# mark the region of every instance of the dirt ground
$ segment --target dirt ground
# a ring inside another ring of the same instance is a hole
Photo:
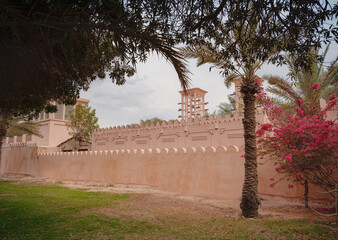
[[[10,174],[0,175],[0,180],[10,180],[19,182],[26,182],[44,185],[46,184],[57,183],[62,186],[71,188],[84,189],[87,191],[94,191],[114,193],[119,194],[130,193],[131,197],[125,200],[123,204],[119,204],[114,210],[101,208],[96,210],[107,216],[118,217],[132,217],[139,220],[145,220],[155,222],[159,221],[165,216],[169,218],[174,218],[178,217],[182,218],[198,220],[206,220],[218,217],[235,218],[239,218],[241,211],[239,206],[240,199],[235,200],[227,199],[215,199],[193,196],[186,196],[174,193],[165,192],[149,186],[129,185],[114,184],[114,185],[105,184],[98,182],[82,182],[65,181],[61,182],[53,179],[40,178],[24,175],[18,175]],[[297,219],[307,219],[313,222],[319,221],[329,223],[335,226],[335,217],[325,217],[318,214],[309,209],[305,209],[302,202],[296,201],[278,199],[274,199],[263,197],[261,206],[259,210],[260,215],[259,218],[266,219],[286,220]],[[330,206],[311,203],[312,207],[317,208],[331,208],[334,206]]]

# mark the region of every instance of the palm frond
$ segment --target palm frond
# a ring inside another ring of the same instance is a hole
[[[284,101],[280,98],[271,98],[271,100],[274,104],[282,109],[284,113],[290,113],[290,114],[292,113],[295,106],[296,106],[294,102],[288,101]]]
[[[284,101],[291,101],[292,97],[291,99],[289,95],[288,94],[288,93],[281,89],[275,86],[273,87],[274,86],[270,86],[266,88],[266,91],[272,94],[281,99],[284,99]]]
[[[325,59],[330,47],[331,43],[329,43],[325,49],[323,55],[323,59]],[[320,65],[319,63],[319,69],[323,69],[324,67],[324,61],[321,61]],[[316,53],[318,56],[319,49],[317,49]]]
[[[338,56],[331,64],[330,66],[325,73],[324,73],[322,78],[320,82],[319,81],[320,85],[321,85],[325,86],[333,84],[337,84],[338,82],[338,64],[337,66]]]
[[[263,79],[267,80],[270,85],[275,86],[267,88],[267,91],[278,95],[282,97],[291,101],[293,101],[297,99],[300,99],[301,97],[292,87],[288,81],[280,77],[276,76],[269,75],[265,75],[264,77],[263,75]],[[280,89],[279,90],[279,91],[276,90]]]
[[[195,47],[197,46],[185,46],[187,47],[183,47],[179,49],[180,52],[184,57],[189,58],[199,58],[200,56],[200,51]]]
[[[204,45],[195,45],[193,46],[188,46],[181,48],[180,47],[180,52],[184,57],[189,58],[196,58],[197,60],[197,66],[200,66],[204,64],[208,63],[212,64],[212,66],[220,68],[224,65],[223,62],[227,62],[229,60],[224,59],[223,55],[215,49],[211,49]]]
[[[217,106],[218,110],[217,113],[222,115],[223,116],[227,115],[225,114],[230,114],[232,117],[235,108],[234,105],[235,104],[223,102],[221,103]]]
[[[153,40],[152,45],[154,48],[153,50],[159,54],[161,54],[165,59],[171,63],[175,70],[177,74],[182,87],[184,90],[187,89],[190,83],[190,79],[189,76],[190,72],[187,68],[186,65],[186,61],[180,52],[175,49],[172,48],[161,43],[161,41],[158,42]]]
[[[238,77],[242,77],[237,73],[231,73],[225,77],[224,83],[227,88],[229,88],[235,79],[240,78]]]
[[[9,125],[8,131],[7,132],[7,136],[11,137],[16,136],[20,136],[24,134],[37,135],[35,136],[43,137],[39,130],[39,126],[38,124],[34,122],[24,121],[20,122],[12,121],[11,122]]]
[[[234,104],[236,100],[235,101],[235,96],[228,95],[228,99],[231,104]]]
[[[260,69],[263,64],[264,63],[260,61],[256,61],[254,65],[251,67],[253,68],[255,72]]]
[[[333,93],[338,93],[338,84],[334,84],[336,85],[332,85],[328,86],[322,90],[321,94],[321,98],[325,99],[327,101],[329,96]]]

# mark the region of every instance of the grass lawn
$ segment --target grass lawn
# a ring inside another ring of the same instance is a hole
[[[119,206],[123,206],[131,196],[126,194],[121,195],[105,193],[89,192],[65,188],[57,185],[48,185],[44,186],[27,183],[19,183],[8,181],[0,181],[0,239],[298,239],[337,239],[335,230],[331,227],[319,224],[311,223],[305,220],[283,221],[258,219],[250,220],[238,218],[232,218],[216,217],[204,220],[198,219],[188,219],[177,217],[163,216],[156,221],[135,218],[131,215],[118,217],[111,217],[102,213],[107,209],[113,212]],[[129,212],[134,210],[128,208]]]

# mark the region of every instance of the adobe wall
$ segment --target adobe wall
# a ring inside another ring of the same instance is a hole
[[[178,122],[177,119],[173,122],[159,124],[147,126],[143,125],[134,127],[127,126],[123,126],[94,130],[92,137],[92,148],[94,151],[101,150],[137,149],[158,148],[184,147],[215,146],[213,147],[234,145],[239,146],[244,145],[242,118],[237,112],[232,118],[228,114],[223,118],[220,114],[214,119],[212,116],[208,119],[205,118]],[[258,122],[266,122],[266,115],[261,111],[257,111],[256,117]]]
[[[92,181],[116,184],[126,184],[145,185],[157,188],[161,190],[187,195],[200,196],[223,199],[240,199],[244,175],[244,158],[239,156],[243,155],[243,147],[239,148],[235,146],[224,147],[220,145],[218,148],[210,147],[169,148],[155,149],[123,150],[97,151],[62,153],[39,153],[40,150],[36,147],[21,146],[21,147],[3,148],[0,172],[7,173],[28,174],[33,176],[49,178],[64,181]],[[293,189],[288,189],[288,183],[282,181],[271,189],[269,179],[276,176],[274,166],[270,163],[258,166],[259,185],[258,192],[264,197],[281,197],[301,200],[303,196],[303,187],[299,184],[295,184]],[[310,187],[310,198],[318,200],[328,199],[328,195],[313,193]]]

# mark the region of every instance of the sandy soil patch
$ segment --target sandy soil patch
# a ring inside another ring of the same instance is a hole
[[[103,208],[95,209],[95,211],[108,216],[115,217],[132,217],[139,220],[145,220],[155,222],[159,222],[165,219],[175,219],[177,218],[189,220],[210,220],[222,217],[229,218],[239,218],[241,211],[239,206],[240,199],[235,200],[227,199],[215,199],[193,196],[186,196],[174,193],[165,192],[149,186],[129,185],[123,185],[119,184],[111,185],[98,182],[83,182],[65,181],[61,182],[56,180],[43,178],[37,178],[26,175],[7,174],[5,175],[0,175],[0,180],[8,180],[17,181],[18,183],[25,182],[44,185],[46,184],[57,183],[65,187],[81,189],[88,191],[95,191],[119,194],[130,193],[131,197],[125,200],[123,204],[118,204],[114,210],[107,208]],[[298,219],[307,219],[313,222],[318,221],[334,223],[336,217],[326,217],[318,215],[309,209],[305,209],[302,202],[296,201],[290,201],[263,197],[262,204],[259,211],[261,219],[267,219],[285,220]],[[317,204],[312,204],[313,207],[327,208],[331,206]]]

